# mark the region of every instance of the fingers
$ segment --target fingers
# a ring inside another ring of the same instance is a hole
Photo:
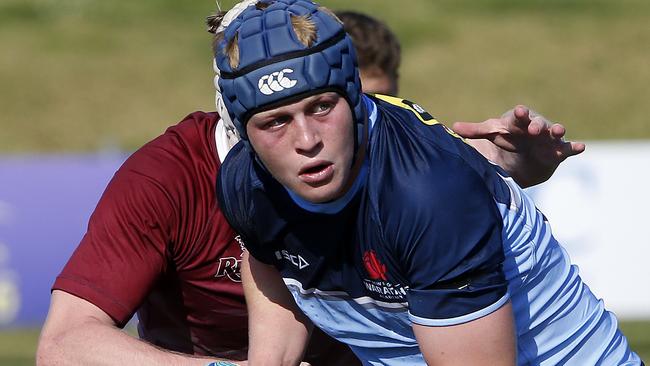
[[[562,142],[560,146],[556,149],[555,153],[555,157],[558,163],[560,163],[566,159],[573,156],[580,154],[585,151],[586,145],[580,142]]]
[[[586,146],[583,142],[563,141],[566,134],[566,129],[562,124],[558,123],[550,124],[550,122],[541,116],[537,116],[532,119],[528,130],[530,135],[541,135],[543,131],[547,130],[551,140],[558,141],[562,144],[558,152],[558,156],[563,160],[569,157],[585,152]]]
[[[556,123],[551,126],[550,130],[550,134],[552,138],[559,139],[563,138],[566,132],[566,130],[564,126],[558,123]]]
[[[570,147],[569,151],[565,153],[565,158],[567,158],[571,156],[577,155],[585,151],[586,147],[585,143],[579,142],[568,142],[570,146]]]
[[[533,118],[528,125],[527,129],[529,134],[533,136],[537,136],[540,135],[543,131],[547,129],[547,127],[546,122],[539,118]]]
[[[490,139],[496,134],[502,131],[501,119],[493,118],[480,123],[464,122],[455,122],[452,126],[452,130],[464,138],[475,139],[481,138],[484,139]]]
[[[529,108],[523,105],[518,105],[514,108],[513,112],[515,119],[516,119],[521,122],[526,123],[530,122],[531,121]]]
[[[542,131],[543,127],[538,125],[540,123],[533,123],[535,120],[531,115],[530,109],[523,105],[517,105],[513,110],[513,118],[512,122],[514,126],[520,128],[522,132],[526,131],[530,134],[535,135],[539,134]],[[531,128],[531,123],[533,124],[533,128]]]

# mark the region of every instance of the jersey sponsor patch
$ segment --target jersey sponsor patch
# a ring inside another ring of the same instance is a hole
[[[214,277],[216,278],[227,277],[234,282],[241,282],[241,260],[234,257],[223,257],[219,259],[217,271]]]
[[[219,258],[217,270],[213,278],[219,278],[226,277],[234,282],[241,283],[241,263],[243,255],[245,248],[244,243],[239,234],[233,238],[240,245],[241,253],[238,258],[230,256],[224,257]]]
[[[275,255],[278,260],[282,260],[283,258],[288,261],[297,268],[302,270],[310,265],[301,255],[297,254],[292,254],[285,250],[275,251]]]
[[[366,270],[368,274],[372,280],[387,280],[386,273],[387,269],[385,264],[380,263],[374,250],[369,250],[363,253],[363,263]]]
[[[379,260],[375,251],[373,250],[368,250],[363,253],[362,259],[363,265],[368,275],[369,279],[363,279],[364,287],[370,292],[377,295],[380,299],[393,301],[396,300],[404,301],[407,291],[407,287],[400,284],[395,284],[388,282],[387,274],[387,266]]]

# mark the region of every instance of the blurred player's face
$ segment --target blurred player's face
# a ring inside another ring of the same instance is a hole
[[[397,80],[390,77],[385,73],[380,70],[373,68],[370,70],[359,68],[362,87],[364,93],[391,95],[393,96],[397,94]]]
[[[247,124],[247,133],[252,147],[271,174],[282,184],[306,200],[317,203],[330,201],[343,195],[353,177],[351,166],[353,157],[354,141],[354,125],[351,110],[346,100],[335,92],[327,92],[302,99],[298,102],[255,114],[250,119]]]

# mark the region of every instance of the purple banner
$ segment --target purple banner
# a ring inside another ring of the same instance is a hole
[[[49,304],[50,288],[55,278],[84,234],[88,219],[108,182],[128,155],[121,153],[91,155],[25,156],[10,156],[0,157],[0,328],[28,326],[38,326],[44,321]]]

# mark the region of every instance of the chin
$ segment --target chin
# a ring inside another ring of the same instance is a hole
[[[334,194],[311,192],[312,193],[304,194],[300,194],[301,197],[306,200],[313,203],[325,203],[329,201],[331,201],[335,199],[335,195]]]
[[[315,188],[313,187],[306,188],[299,191],[294,191],[302,198],[310,202],[315,203],[324,203],[335,200],[341,196],[339,187],[335,187],[330,184],[324,186]]]

